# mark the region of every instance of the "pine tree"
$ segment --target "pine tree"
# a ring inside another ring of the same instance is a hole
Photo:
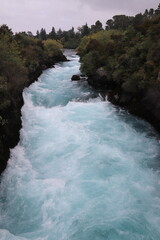
[[[39,35],[40,35],[40,39],[44,40],[48,39],[47,38],[46,30],[42,28]]]
[[[155,13],[156,15],[160,15],[160,5],[159,3],[157,10],[156,8]]]
[[[36,38],[40,39],[38,38],[40,38],[40,34],[38,29],[36,33]]]
[[[48,36],[50,39],[55,39],[56,41],[57,37],[56,32],[54,27],[52,27],[52,29]]]

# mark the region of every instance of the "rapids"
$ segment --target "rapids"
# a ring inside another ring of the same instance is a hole
[[[22,128],[20,134],[20,142],[11,152],[11,156],[7,168],[1,177],[0,204],[0,240],[160,240],[160,154],[158,136],[152,127],[146,122],[135,117],[105,101],[101,101],[97,94],[84,82],[74,82],[70,81],[72,75],[78,73],[80,65],[77,56],[68,51],[67,56],[71,61],[56,65],[56,67],[44,71],[37,82],[33,83],[29,88],[25,89],[23,95],[25,104],[22,109]]]

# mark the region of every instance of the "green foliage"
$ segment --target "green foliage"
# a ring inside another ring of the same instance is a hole
[[[48,38],[51,39],[57,39],[56,34],[55,28],[53,26],[52,29],[50,33],[48,34]]]
[[[97,21],[96,22],[94,25],[91,25],[91,33],[95,33],[100,31],[104,29],[103,28],[102,24],[99,20]]]
[[[95,72],[98,68],[100,66],[99,63],[99,56],[98,52],[94,51],[92,51],[90,52],[83,57],[82,62],[81,69],[83,73],[85,71],[86,74],[91,75],[95,74]]]
[[[158,7],[156,10],[152,9],[152,8],[148,10],[146,9],[144,13],[145,14],[140,13],[134,16],[118,15],[113,16],[113,18],[108,20],[107,20],[105,29],[107,30],[116,29],[121,30],[125,30],[130,26],[134,26],[135,28],[139,28],[142,23],[142,26],[144,22],[148,20],[154,19],[156,16],[160,15],[160,3]]]
[[[11,32],[10,31],[3,33],[2,28],[3,30],[3,25],[0,30],[0,71],[1,81],[5,82],[5,88],[7,87],[8,91],[12,92],[15,91],[15,84],[16,86],[16,92],[21,91],[27,80],[27,70],[24,65],[20,53],[20,49]],[[1,89],[3,85],[4,84],[1,84]]]
[[[39,35],[39,39],[44,40],[48,39],[47,38],[47,34],[45,29],[43,27],[40,31]]]
[[[80,42],[80,39],[73,38],[71,39],[70,39],[66,41],[63,41],[62,39],[63,46],[64,48],[69,49],[76,49]]]
[[[18,133],[21,126],[20,115],[20,109],[23,103],[22,94],[24,87],[28,86],[29,83],[37,78],[43,69],[52,66],[55,62],[65,60],[61,50],[62,46],[60,43],[54,40],[49,40],[43,41],[37,38],[34,38],[31,32],[26,33],[24,32],[14,35],[10,29],[5,25],[0,26],[0,172],[4,169],[7,160],[9,156],[9,148],[14,147],[17,142],[19,137]],[[41,33],[37,33],[37,35]]]
[[[76,49],[78,46],[82,37],[87,36],[92,33],[96,33],[102,30],[103,30],[102,23],[98,20],[97,20],[94,25],[90,26],[92,27],[90,28],[87,23],[78,28],[78,29],[77,33],[74,28],[75,27],[73,27],[67,31],[63,31],[60,27],[58,31],[57,32],[53,26],[51,32],[50,31],[48,35],[45,30],[45,29],[42,28],[41,30],[36,32],[36,38],[43,40],[51,39],[53,40],[57,40],[61,42],[64,48]],[[26,34],[29,35],[31,34]]]
[[[79,29],[80,32],[82,37],[86,36],[90,34],[90,29],[87,24],[87,23],[80,28]]]
[[[47,39],[49,40],[43,41],[44,45],[45,46],[47,51],[48,51],[48,53],[53,55],[55,51],[56,52],[58,50],[62,49],[63,47],[61,43],[55,40]]]
[[[10,99],[8,97],[8,87],[7,80],[3,77],[1,75],[0,80],[0,111],[3,111],[9,107],[11,103]]]
[[[63,55],[61,50],[63,47],[61,43],[58,41],[49,39],[44,41],[43,42],[44,46],[45,54],[47,57],[47,61],[48,61],[52,62],[52,60],[55,61],[60,60],[62,56]]]
[[[15,38],[19,45],[21,50],[21,54],[24,64],[28,71],[28,75],[30,79],[35,79],[42,69],[52,66],[56,61],[61,61],[63,56],[62,52],[61,50],[62,46],[60,42],[52,39],[44,40],[43,41],[39,39],[29,36],[24,33],[20,33],[15,35]]]
[[[125,91],[132,93],[136,93],[145,88],[146,83],[145,79],[146,75],[144,69],[142,68],[143,69],[139,69],[138,72],[134,72],[133,75],[131,75],[127,80],[123,82],[122,87]]]
[[[81,40],[79,45],[77,49],[79,55],[81,56],[85,55],[86,51],[86,47],[90,40],[90,37],[86,36],[81,39],[83,40]]]
[[[159,84],[157,81],[160,68],[160,15],[155,14],[155,10],[151,9],[143,14],[139,14],[131,18],[124,15],[114,16],[112,20],[107,21],[108,27],[106,28],[111,30],[100,31],[83,38],[78,48],[78,51],[82,64],[81,71],[89,75],[94,75],[98,68],[103,67],[111,78],[111,80],[119,85],[126,91],[135,94],[139,93],[154,85]]]
[[[109,19],[106,23],[106,30],[115,29],[124,30],[128,28],[128,26],[132,25],[133,23],[133,17],[128,16],[124,15],[116,15],[112,17],[114,18],[113,19]]]
[[[36,38],[39,39],[43,40],[47,40],[51,39],[52,40],[56,40],[62,44],[64,48],[68,48],[73,49],[77,48],[77,47],[79,44],[82,32],[81,31],[77,32],[75,32],[74,27],[73,27],[67,31],[63,31],[60,27],[57,32],[53,26],[51,32],[48,33],[50,34],[47,34],[45,29],[42,28],[39,32],[38,29],[36,33]],[[84,28],[83,27],[78,29],[84,29],[84,34],[86,33],[86,27]]]
[[[78,53],[81,57],[87,53],[89,51],[93,49],[100,49],[98,50],[104,52],[104,49],[102,48],[107,48],[107,46],[108,44],[110,48],[113,41],[112,37],[114,36],[118,36],[122,33],[121,32],[117,30],[105,31],[104,30],[99,32],[98,32],[88,36],[83,37],[77,49]]]

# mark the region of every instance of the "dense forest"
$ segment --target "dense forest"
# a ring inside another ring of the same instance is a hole
[[[137,114],[140,112],[158,128],[160,121],[160,108],[159,104],[160,98],[160,22],[160,4],[156,10],[152,9],[148,10],[135,16],[117,15],[107,21],[104,29],[101,22],[98,20],[90,27],[86,24],[76,30],[72,27],[69,31],[64,31],[60,29],[57,32],[53,26],[50,33],[46,33],[46,29],[37,30],[36,36],[29,32],[23,32],[14,34],[8,26],[4,25],[0,26],[0,172],[4,171],[9,154],[9,149],[15,146],[19,139],[19,130],[21,126],[20,113],[21,106],[23,105],[22,93],[24,88],[34,81],[41,74],[42,70],[52,66],[57,62],[67,60],[62,52],[62,48],[76,48],[80,57],[82,73],[87,74],[89,83],[104,92],[108,91],[109,100],[116,104],[123,106],[127,106],[132,112]]]
[[[128,108],[127,109],[131,112],[139,115],[150,121],[153,124],[160,130],[160,104],[159,106],[160,98],[160,4],[157,9],[145,10],[144,14],[138,14],[134,17],[119,15],[115,16],[106,22],[106,29],[86,36],[82,39],[78,48],[78,52],[80,56],[81,66],[81,71],[88,75],[88,81],[91,85],[104,91],[104,95],[107,91],[108,99],[114,103]]]

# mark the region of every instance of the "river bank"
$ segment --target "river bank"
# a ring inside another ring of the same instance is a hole
[[[4,120],[0,120],[1,121],[0,128],[1,137],[0,148],[0,174],[4,171],[7,165],[8,160],[10,156],[10,150],[15,147],[18,143],[19,142],[20,132],[19,132],[22,126],[21,117],[21,109],[24,103],[22,94],[24,89],[34,82],[37,81],[38,77],[42,74],[43,70],[47,69],[54,66],[56,63],[60,62],[67,61],[67,58],[62,54],[61,56],[61,53],[58,57],[54,58],[44,59],[38,67],[34,69],[35,70],[31,72],[28,77],[28,81],[24,83],[24,85],[15,97],[11,99],[11,103],[8,108],[7,106],[1,113],[6,120],[5,120],[7,122],[3,122]]]
[[[123,90],[121,86],[122,85],[115,84],[117,83],[111,81],[107,81],[107,77],[103,76],[93,75],[94,76],[89,76],[87,80],[88,84],[92,86],[94,89],[99,91],[104,99],[105,100],[106,99],[116,106],[119,106],[123,108],[130,113],[136,116],[140,117],[145,120],[152,124],[159,133],[160,133],[160,103],[159,105],[160,99],[160,89],[158,86],[150,88],[146,91],[142,91],[137,94],[134,94]]]

